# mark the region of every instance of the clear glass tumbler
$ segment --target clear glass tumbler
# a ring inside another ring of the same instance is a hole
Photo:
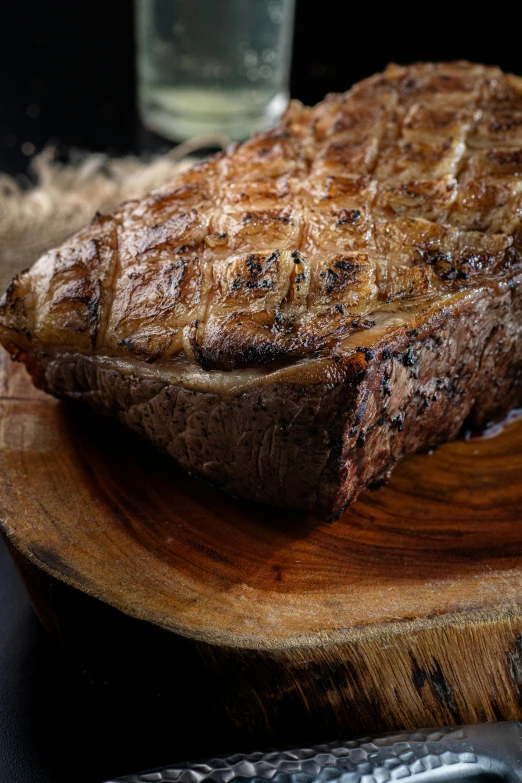
[[[245,139],[255,131],[267,129],[275,124],[286,107],[289,96],[288,87],[293,28],[294,0],[136,0],[136,17],[138,92],[140,112],[145,125],[170,139],[179,141],[196,136],[216,134],[235,140]]]

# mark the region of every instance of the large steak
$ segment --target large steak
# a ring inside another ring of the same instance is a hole
[[[279,126],[189,171],[142,200],[124,204],[113,216],[96,216],[89,226],[13,280],[0,305],[0,339],[15,357],[25,361],[37,384],[54,395],[84,400],[98,410],[112,414],[176,458],[186,469],[238,495],[335,517],[369,484],[386,476],[395,463],[415,451],[429,449],[457,436],[465,421],[483,427],[522,402],[522,79],[490,67],[459,63],[395,66],[310,109],[293,102]]]

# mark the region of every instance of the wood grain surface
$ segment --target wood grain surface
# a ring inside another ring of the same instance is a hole
[[[298,514],[236,500],[188,476],[169,459],[110,423],[96,418],[82,408],[57,402],[34,389],[21,366],[11,364],[3,353],[0,377],[0,514],[5,535],[43,620],[67,643],[67,631],[74,617],[75,649],[91,649],[93,635],[109,634],[121,612],[136,644],[156,631],[157,673],[176,686],[176,676],[209,682],[219,695],[222,714],[244,733],[271,740],[430,725],[522,718],[522,421],[514,422],[495,438],[454,442],[432,454],[411,458],[395,471],[388,487],[367,493],[338,521],[330,525]],[[174,667],[169,645],[190,661],[190,670]],[[120,664],[132,646],[130,642],[117,653]],[[63,588],[68,600],[56,600]]]

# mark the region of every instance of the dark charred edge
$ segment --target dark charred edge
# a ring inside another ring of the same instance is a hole
[[[117,345],[122,348],[128,350],[128,352],[141,359],[147,364],[153,364],[163,355],[164,347],[162,347],[154,352],[151,352],[143,349],[143,342],[147,345],[151,343],[152,338],[150,335],[138,338],[134,337],[129,337],[118,340]]]
[[[97,341],[100,325],[100,310],[101,300],[103,293],[101,281],[98,279],[90,283],[86,283],[87,291],[84,293],[79,293],[67,298],[73,306],[78,304],[84,307],[87,312],[87,326],[77,326],[71,323],[67,324],[67,328],[78,333],[88,333],[92,350],[96,348]],[[52,305],[60,304],[62,300],[53,300]]]
[[[0,313],[4,314],[6,309],[12,308],[17,301],[20,301],[16,295],[16,290],[20,283],[21,279],[29,270],[29,267],[22,270],[12,278],[7,288],[0,299]]]
[[[276,370],[281,366],[287,366],[299,359],[329,357],[338,340],[348,336],[354,331],[354,320],[351,316],[347,322],[331,330],[328,334],[319,336],[307,335],[304,339],[286,332],[291,330],[292,323],[286,324],[278,312],[273,313],[273,323],[267,325],[260,325],[253,323],[252,315],[247,312],[231,313],[226,323],[221,323],[218,329],[206,324],[202,326],[203,337],[198,342],[198,349],[194,353],[194,357],[203,369],[227,371],[249,367],[264,366],[272,364]],[[258,316],[272,317],[269,312],[260,312]],[[234,334],[233,329],[236,324],[240,330]]]
[[[32,339],[32,335],[28,327],[28,319],[24,301],[24,296],[19,296],[19,289],[21,285],[22,278],[30,269],[24,269],[13,277],[4,293],[0,299],[0,334],[3,327],[6,331],[19,336],[20,343],[24,345],[28,344]]]
[[[211,368],[204,354],[198,341],[198,330],[200,326],[200,321],[196,319],[189,324],[188,335],[188,341],[195,360],[204,370],[209,370]]]
[[[121,261],[119,254],[118,230],[121,225],[121,219],[115,214],[113,218],[115,224],[111,229],[112,234],[111,239],[115,244],[115,249],[112,255],[109,271],[105,279],[105,288],[100,291],[100,303],[101,307],[94,341],[92,346],[94,350],[102,344],[106,335],[110,320],[111,311],[113,306],[116,292],[116,282],[118,275],[121,270]],[[100,225],[105,225],[111,220],[110,216],[96,213],[93,223],[99,222]],[[100,242],[96,238],[97,248]]]
[[[202,344],[197,344],[197,348],[194,352],[195,359],[204,370],[218,370],[229,371],[240,368],[260,366],[271,364],[275,365],[285,359],[295,358],[290,345],[286,345],[268,338],[264,340],[258,340],[254,343],[235,343],[231,346],[226,338],[204,339]]]

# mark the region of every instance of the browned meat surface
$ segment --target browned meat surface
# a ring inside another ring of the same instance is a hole
[[[490,67],[462,63],[392,66],[341,95],[332,95],[312,109],[293,103],[279,126],[186,173],[141,201],[124,204],[113,216],[97,216],[92,224],[13,281],[0,307],[0,337],[5,346],[27,363],[37,382],[55,395],[82,398],[103,412],[110,412],[177,458],[185,467],[239,495],[335,515],[404,456],[454,438],[467,418],[482,426],[522,402],[522,242],[520,232],[522,197],[522,80]]]

